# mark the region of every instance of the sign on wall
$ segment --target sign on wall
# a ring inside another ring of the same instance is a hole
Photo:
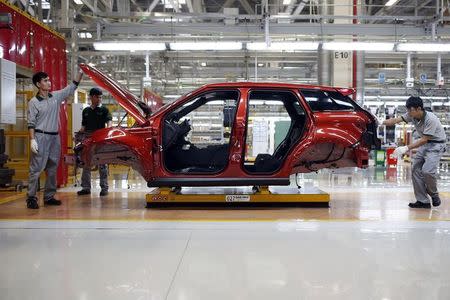
[[[420,73],[419,79],[420,83],[425,84],[427,81],[427,74],[423,73],[421,75]]]
[[[386,80],[386,78],[385,73],[379,73],[378,76],[378,83],[380,84],[384,84]]]

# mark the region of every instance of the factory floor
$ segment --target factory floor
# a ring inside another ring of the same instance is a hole
[[[195,206],[145,209],[145,195],[150,191],[140,176],[131,172],[127,180],[123,172],[110,172],[110,195],[101,198],[97,187],[89,196],[77,196],[73,184],[59,190],[57,196],[64,204],[59,207],[42,207],[38,210],[25,209],[25,193],[0,192],[0,299],[323,299],[450,299],[450,221],[450,176],[447,169],[441,169],[439,183],[442,205],[434,209],[409,209],[407,204],[414,201],[411,183],[411,168],[406,164],[393,168],[345,169],[300,175],[297,182],[304,188],[315,186],[331,195],[330,208],[309,208],[292,206],[224,207]]]

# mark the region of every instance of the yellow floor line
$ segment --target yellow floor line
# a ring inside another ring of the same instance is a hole
[[[0,200],[0,205],[6,203],[16,200],[20,200],[18,199],[23,198],[26,194],[26,192],[21,192],[20,194],[16,194],[9,196],[6,197]]]

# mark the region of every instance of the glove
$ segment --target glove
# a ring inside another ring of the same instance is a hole
[[[393,155],[397,157],[401,157],[404,154],[409,150],[408,147],[409,146],[402,146],[398,147],[394,150]]]
[[[38,145],[35,139],[31,139],[30,144],[31,151],[36,154],[38,154]]]

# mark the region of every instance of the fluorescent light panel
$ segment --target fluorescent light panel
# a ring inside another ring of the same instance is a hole
[[[400,51],[405,51],[410,52],[408,51],[427,52],[449,52],[450,50],[450,44],[436,43],[401,43],[397,45],[397,50]]]
[[[393,5],[399,1],[400,0],[390,0],[384,5],[388,7],[389,7]]]
[[[159,51],[166,50],[165,43],[140,42],[95,42],[93,47],[97,50],[108,51]]]
[[[178,42],[174,43],[170,43],[170,46],[171,50],[179,51],[188,50],[241,50],[242,48],[242,43],[240,42]]]
[[[44,0],[44,1],[41,2],[41,5],[42,9],[50,9],[50,4],[49,2]],[[37,3],[36,4],[37,6]]]
[[[74,0],[74,3],[78,5],[80,5],[84,3],[80,0]]]
[[[372,95],[368,95],[363,97],[366,99],[379,99],[398,100],[406,100],[411,96],[404,96],[398,95],[400,96],[382,95],[378,96]],[[448,97],[442,96],[421,96],[422,99],[429,100],[444,100],[448,99]]]
[[[317,50],[319,43],[317,42],[272,42],[268,48],[267,43],[261,42],[254,42],[252,43],[247,43],[247,49],[251,51],[286,51],[309,50]]]
[[[372,43],[368,42],[325,42],[321,47],[325,50],[348,51],[394,51],[394,43],[388,43],[376,42]]]
[[[106,51],[161,51],[166,50],[166,44],[161,42],[130,42],[113,41],[109,42],[95,42],[93,47],[97,50]],[[372,52],[383,51],[387,52],[394,51],[395,43],[372,42],[326,42],[321,46],[324,50],[347,51],[367,51]],[[268,48],[265,42],[253,42],[247,44],[247,49],[251,51],[313,51],[318,49],[319,42],[272,42]],[[214,50],[242,50],[242,42],[177,42],[175,43],[170,43],[170,50],[181,51],[185,50],[189,51]],[[450,52],[450,43],[400,43],[396,45],[396,50],[402,52]],[[89,33],[80,33],[82,38],[90,38],[93,36]]]

